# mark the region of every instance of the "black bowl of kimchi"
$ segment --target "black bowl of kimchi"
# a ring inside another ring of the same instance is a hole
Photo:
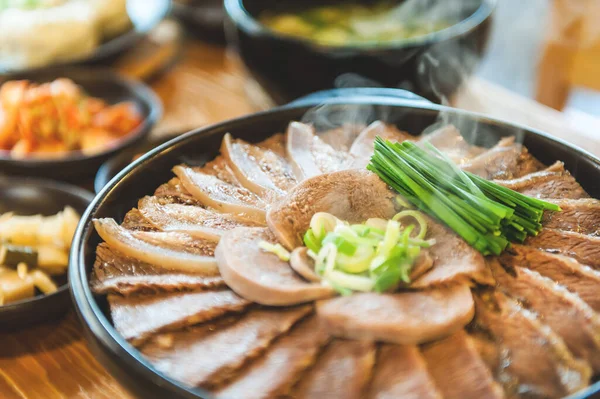
[[[382,120],[414,135],[419,134],[443,117],[464,131],[476,132],[476,134],[462,136],[471,144],[490,146],[490,136],[496,140],[501,137],[514,136],[525,145],[533,156],[548,165],[557,160],[563,161],[565,166],[592,198],[600,198],[600,160],[587,152],[540,131],[490,118],[477,114],[434,104],[402,91],[375,91],[368,89],[320,93],[289,105],[199,129],[174,139],[152,150],[125,168],[101,190],[83,216],[77,230],[70,256],[71,266],[69,272],[72,296],[91,349],[116,378],[138,395],[145,398],[209,398],[209,393],[199,388],[192,388],[160,372],[118,333],[112,324],[106,297],[93,294],[89,283],[96,255],[96,247],[101,241],[92,224],[92,219],[110,217],[121,223],[127,211],[136,206],[139,198],[153,193],[156,187],[171,178],[171,168],[180,163],[202,165],[218,154],[223,136],[227,133],[250,142],[257,142],[285,129],[289,122],[309,116],[317,128],[328,129],[330,121],[352,117],[353,122],[367,123],[374,120]],[[591,385],[572,396],[580,398],[595,397],[600,394],[600,382]]]

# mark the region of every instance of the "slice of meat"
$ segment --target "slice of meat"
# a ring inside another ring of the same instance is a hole
[[[474,281],[480,284],[490,285],[494,283],[494,280],[485,264],[484,257],[448,228],[430,218],[424,215],[428,223],[427,239],[434,239],[436,243],[429,248],[429,253],[433,260],[433,268],[418,278],[409,285],[413,288],[424,288],[433,286],[444,285],[454,282],[461,282],[470,284]]]
[[[201,205],[183,186],[178,178],[174,177],[166,183],[158,187],[154,194],[154,195],[161,204],[168,204],[173,203],[191,205]]]
[[[131,236],[148,244],[158,247],[163,247],[172,250],[188,254],[192,254],[207,257],[213,257],[216,246],[216,242],[214,240],[210,240],[194,237],[188,234],[180,232],[172,231],[162,232],[164,231],[154,231],[150,232],[146,231],[131,231]]]
[[[510,275],[497,260],[491,260],[489,264],[500,288],[507,293],[541,316],[546,324],[563,339],[570,351],[576,356],[589,362],[596,373],[600,370],[600,317],[581,298],[536,272],[520,267],[513,268]]]
[[[232,215],[220,213],[207,209],[196,206],[183,205],[179,204],[161,204],[159,200],[155,197],[144,197],[138,203],[139,211],[150,225],[163,231],[174,231],[183,232],[192,236],[209,240],[218,241],[224,232],[240,226],[256,226],[256,223],[242,221]]]
[[[280,156],[273,151],[259,146],[253,145],[238,139],[233,139],[230,134],[226,134],[223,139],[221,152],[241,185],[261,197],[265,202],[270,203],[283,195],[297,183],[290,166],[286,159]]]
[[[285,135],[281,133],[277,133],[270,136],[268,138],[257,144],[259,147],[272,151],[284,159],[286,156],[286,145],[287,139]]]
[[[175,235],[169,236],[159,232],[133,232],[120,227],[112,218],[94,219],[94,225],[99,235],[109,246],[126,255],[147,263],[170,270],[174,270],[205,275],[218,275],[217,263],[213,257],[204,255],[196,248],[188,248],[189,253],[170,248],[165,244],[164,240],[172,237],[174,242],[179,241],[178,249],[184,248],[190,241],[179,233],[170,233]],[[155,241],[151,240],[151,234],[160,235],[160,239],[156,236]]]
[[[291,398],[330,398],[359,399],[364,397],[365,389],[369,381],[375,361],[375,344],[369,341],[335,340],[330,343],[319,357],[316,363],[299,382],[293,391]]]
[[[302,245],[302,237],[308,229],[313,215],[318,212],[328,212],[341,219],[353,223],[362,223],[368,219],[378,217],[386,219],[392,218],[396,212],[393,201],[396,196],[378,176],[366,170],[358,170],[354,169],[325,174],[308,179],[297,185],[280,201],[272,205],[267,214],[267,224],[280,243],[290,250]]]
[[[317,283],[321,281],[321,277],[316,274],[314,261],[308,254],[308,247],[298,247],[291,252],[290,259],[290,265],[292,269],[306,280],[312,282]]]
[[[265,305],[283,306],[312,301],[333,296],[335,292],[331,287],[316,283],[308,283],[297,275],[291,268],[288,263],[281,260],[277,255],[262,250],[259,246],[260,241],[274,242],[273,238],[268,229],[260,228],[238,228],[224,234],[216,250],[216,257],[221,275],[229,287],[241,296],[249,300]]]
[[[250,311],[233,323],[228,320],[214,324],[204,325],[168,334],[164,334],[151,339],[141,349],[144,356],[160,371],[188,385],[212,388],[221,384],[230,379],[247,363],[264,352],[274,339],[288,331],[295,323],[311,311],[311,305],[280,310],[255,309]]]
[[[266,204],[257,196],[245,188],[239,187],[223,181],[214,176],[199,172],[185,166],[175,166],[173,171],[179,178],[183,186],[200,202],[204,205],[215,209],[220,212],[233,214],[239,218],[245,220],[258,223],[264,223],[265,219],[265,210]]]
[[[569,256],[584,264],[588,265],[596,269],[600,268],[600,237],[596,237],[573,232],[545,228],[536,236],[527,238],[524,244],[537,248],[542,249],[548,252]]]
[[[589,198],[581,199],[554,199],[546,200],[560,206],[561,212],[556,212],[546,211],[543,216],[542,223],[544,227],[570,231],[589,235],[600,236],[600,200]]]
[[[484,148],[473,146],[467,143],[457,128],[452,125],[446,125],[428,134],[421,136],[420,143],[428,142],[447,155],[452,160],[459,165],[487,150]]]
[[[472,340],[462,329],[451,336],[423,347],[422,352],[433,380],[445,399],[490,398],[504,398],[502,390],[495,382],[490,372],[481,358]]]
[[[144,216],[136,207],[127,212],[121,225],[124,229],[125,228],[129,230],[148,231],[158,231],[159,229],[147,219]]]
[[[126,256],[110,248],[106,243],[101,243],[96,250],[96,258],[91,283],[92,290],[97,294],[116,293],[123,295],[129,295],[135,293],[147,293],[197,290],[200,289],[212,289],[222,287],[226,284],[220,276],[206,276],[195,274],[186,274],[182,272],[172,271]]]
[[[511,180],[495,180],[496,183],[526,195],[537,198],[557,198],[576,199],[590,197],[570,173],[564,169],[562,162],[558,162],[543,171],[533,173]]]
[[[119,333],[126,339],[137,345],[153,334],[188,326],[216,318],[230,312],[240,312],[251,303],[229,290],[222,291],[212,291],[169,293],[158,295],[153,295],[126,297],[115,295],[108,296],[113,324]]]
[[[576,360],[566,346],[562,338],[540,322],[535,314],[523,308],[515,301],[498,292],[475,297],[476,315],[475,323],[489,334],[499,348],[501,359],[494,371],[497,381],[501,381],[508,397],[537,397],[560,398],[575,392],[590,384],[591,370],[584,361]]]
[[[369,164],[370,159],[374,152],[374,148],[375,138],[379,136],[383,139],[393,142],[402,142],[406,140],[414,140],[414,136],[402,131],[398,130],[395,126],[387,125],[380,121],[375,121],[364,130],[363,130],[353,143],[350,149],[350,153],[355,157],[352,163],[352,168],[364,169]]]
[[[299,181],[318,175],[348,168],[351,162],[351,156],[347,153],[335,150],[316,135],[312,126],[297,122],[291,122],[288,127],[287,134],[287,155],[291,165],[295,177]]]
[[[512,179],[544,169],[544,165],[529,154],[528,150],[521,145],[515,143],[515,137],[502,138],[496,146],[461,165],[462,169],[478,175],[486,179]]]
[[[223,156],[218,156],[211,161],[207,162],[204,166],[200,167],[193,167],[192,169],[197,172],[213,176],[221,181],[234,186],[240,186],[240,184],[232,170],[231,170],[227,161]]]
[[[320,139],[337,151],[341,151],[348,152],[357,136],[364,130],[365,126],[364,124],[352,123],[342,125],[341,127],[331,129],[317,133]]]
[[[441,395],[427,370],[426,364],[417,346],[409,346],[382,344],[379,349],[373,376],[367,398],[372,399],[442,399]]]
[[[277,341],[264,356],[258,359],[245,369],[243,373],[229,385],[215,393],[215,397],[225,399],[240,398],[255,399],[279,397],[288,393],[304,371],[314,362],[320,350],[329,340],[329,336],[320,326],[317,318],[311,317],[293,328],[291,332]]]
[[[472,296],[468,285],[454,285],[450,287],[424,291],[406,292],[392,294],[360,293],[318,302],[317,313],[323,324],[332,335],[343,338],[358,339],[369,339],[386,342],[411,345],[427,342],[452,334],[471,321],[474,312]]]
[[[509,252],[505,252],[499,259],[502,264],[509,267],[521,266],[537,272],[564,286],[570,291],[575,293],[597,312],[600,312],[600,272],[582,264],[571,258],[559,255],[551,254],[531,247],[514,244],[512,244]]]

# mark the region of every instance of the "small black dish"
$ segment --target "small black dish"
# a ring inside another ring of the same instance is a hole
[[[497,0],[478,0],[469,2],[437,0],[464,11],[460,22],[446,29],[420,37],[392,42],[378,46],[324,46],[311,41],[280,34],[265,27],[257,19],[263,11],[291,10],[304,9],[322,5],[323,1],[309,0],[301,2],[290,0],[225,0],[227,37],[237,49],[243,62],[254,78],[277,104],[283,104],[315,91],[336,87],[369,86],[400,87],[437,102],[452,95],[460,85],[474,70],[487,44],[491,19]],[[355,77],[336,79],[345,74],[360,75]],[[325,4],[337,4],[342,0],[328,0]],[[374,0],[360,0],[359,3],[371,4]]]
[[[67,184],[48,180],[15,178],[0,178],[0,214],[11,212],[20,215],[31,215],[35,214],[52,215],[62,211],[65,206],[72,206],[81,216],[93,198],[93,194],[81,188]],[[55,319],[65,314],[71,305],[70,301],[67,278],[67,274],[54,279],[60,286],[57,292],[48,295],[39,295],[33,298],[5,305],[0,307],[0,331],[15,330],[38,323]]]
[[[225,13],[222,0],[174,0],[172,7],[172,14],[181,21],[192,36],[220,45],[225,43],[224,21],[225,17]]]
[[[141,155],[166,142],[180,135],[173,135],[160,138],[161,139],[148,140],[140,145],[123,152],[108,160],[100,166],[94,180],[94,190],[98,194],[107,183],[128,165],[133,162],[138,154]]]
[[[78,151],[73,151],[60,158],[37,158],[15,159],[5,152],[0,154],[0,174],[41,177],[46,177],[64,181],[80,181],[86,178],[94,176],[99,166],[108,159],[121,151],[132,147],[145,138],[162,115],[162,105],[159,99],[149,87],[142,83],[124,77],[103,69],[59,68],[53,68],[33,73],[13,74],[0,78],[0,85],[5,81],[17,79],[25,79],[39,83],[48,82],[61,77],[70,78],[91,96],[100,98],[111,104],[126,101],[131,101],[135,103],[143,118],[142,124],[120,140],[118,144],[94,155],[85,155]]]

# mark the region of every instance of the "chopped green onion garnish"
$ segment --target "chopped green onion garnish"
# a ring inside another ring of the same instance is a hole
[[[287,262],[290,260],[290,253],[280,244],[272,244],[266,241],[260,241],[258,245],[262,249],[267,252],[273,253],[278,256],[280,260]]]

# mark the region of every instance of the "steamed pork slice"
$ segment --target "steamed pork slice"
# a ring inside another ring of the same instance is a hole
[[[348,123],[350,124],[345,124],[340,127],[331,129],[318,133],[319,138],[336,150],[341,151],[348,152],[358,135],[362,132],[365,127],[365,124],[358,124]]]
[[[480,284],[490,285],[494,283],[493,277],[486,266],[484,257],[448,228],[426,216],[428,227],[426,239],[434,239],[436,243],[429,248],[429,253],[433,260],[433,268],[419,277],[409,285],[413,288],[424,288],[432,286],[445,285],[455,282],[462,282],[470,284],[474,281]]]
[[[207,162],[204,166],[200,167],[193,167],[192,169],[197,172],[212,176],[228,184],[235,186],[240,186],[240,183],[231,169],[227,161],[224,157],[220,155],[211,161]]]
[[[214,319],[227,313],[243,311],[250,303],[229,290],[217,291],[184,292],[153,295],[123,297],[116,295],[109,295],[108,297],[113,323],[118,332],[126,339],[137,345],[151,335],[160,332],[188,326]]]
[[[317,360],[316,364],[302,377],[290,396],[297,399],[306,398],[328,398],[359,399],[363,398],[375,363],[375,343],[370,341],[342,340],[333,340],[324,350]]]
[[[537,272],[549,278],[565,287],[570,291],[575,293],[597,312],[600,312],[600,272],[582,264],[571,258],[564,256],[553,254],[523,245],[511,244],[510,252],[506,252],[499,257],[500,262],[507,267],[513,267],[520,266]]]
[[[273,151],[269,149],[250,144],[240,139],[233,139],[230,134],[226,134],[222,142],[221,152],[241,185],[259,196],[267,202],[271,202],[282,196],[292,187],[297,183],[296,179],[287,160]]]
[[[357,293],[350,296],[321,301],[317,305],[317,314],[323,324],[332,335],[343,338],[358,339],[368,339],[392,343],[411,345],[423,343],[449,335],[462,328],[472,320],[474,311],[472,295],[468,286],[463,284],[444,288],[438,288],[430,290],[389,294],[367,293]]]
[[[428,142],[444,153],[457,164],[462,164],[482,153],[487,149],[470,145],[463,137],[458,129],[452,125],[446,125],[430,133],[423,136],[418,142],[423,143]]]
[[[161,204],[168,204],[172,203],[190,205],[201,205],[199,201],[190,194],[183,186],[179,178],[175,177],[163,184],[156,189],[154,195]]]
[[[124,295],[129,295],[135,293],[146,293],[184,291],[221,288],[226,284],[220,276],[207,276],[168,270],[158,266],[129,257],[109,247],[106,243],[101,243],[96,250],[96,257],[91,282],[92,289],[96,294],[117,293]]]
[[[536,236],[527,238],[524,244],[537,248],[542,249],[548,252],[559,254],[571,257],[582,263],[597,269],[600,269],[600,237],[596,237],[573,232],[545,228]]]
[[[543,169],[544,165],[532,156],[525,147],[520,144],[515,143],[515,137],[502,138],[497,145],[485,152],[470,160],[461,166],[462,169],[478,175],[486,179],[510,179],[520,177]]]
[[[299,181],[315,176],[348,168],[351,164],[352,158],[349,154],[341,151],[337,151],[327,144],[316,135],[313,127],[299,122],[291,122],[287,131],[287,155],[295,177]]]
[[[144,356],[160,371],[190,386],[201,386],[205,388],[213,388],[232,378],[245,365],[252,359],[262,354],[276,338],[285,333],[297,322],[311,311],[311,305],[278,310],[266,309],[252,309],[234,322],[227,320],[158,336],[149,340],[141,349]]]
[[[315,263],[313,259],[308,255],[308,247],[298,247],[291,252],[290,257],[290,266],[292,269],[306,280],[312,282],[317,283],[321,281],[321,277],[315,272]]]
[[[377,217],[387,219],[392,218],[396,212],[393,201],[395,195],[378,176],[366,170],[353,169],[324,174],[305,180],[292,189],[287,195],[278,202],[272,205],[267,214],[267,223],[271,231],[282,245],[291,250],[302,245],[302,238],[309,227],[312,216],[318,212],[328,212],[342,220],[352,223],[362,223],[368,219]]]
[[[174,231],[183,232],[192,236],[209,240],[218,241],[225,232],[234,228],[244,226],[256,226],[257,223],[242,221],[231,215],[217,212],[213,210],[199,207],[179,204],[161,204],[159,200],[155,197],[144,197],[138,202],[139,212],[149,224],[163,231]]]
[[[231,383],[215,393],[215,397],[221,399],[245,398],[250,399],[256,399],[280,397],[289,393],[291,389],[301,376],[304,371],[314,363],[320,350],[330,339],[329,335],[320,325],[317,317],[311,317],[295,326],[289,334],[276,341],[263,356],[252,363]]]
[[[536,397],[559,398],[569,395],[587,386],[590,381],[591,371],[586,362],[575,359],[561,338],[548,327],[540,322],[535,314],[523,308],[515,301],[498,292],[475,297],[477,326],[487,332],[499,349],[500,359],[493,371],[497,381],[502,382],[508,397]]]
[[[379,136],[383,139],[393,142],[402,142],[406,140],[414,140],[414,136],[399,130],[395,127],[390,125],[387,125],[380,121],[375,121],[363,131],[360,134],[353,143],[350,152],[354,157],[352,168],[363,169],[370,163],[370,159],[374,152],[374,148],[375,138]]]
[[[442,397],[429,373],[424,359],[417,346],[410,346],[383,344],[379,347],[376,363],[368,393],[366,397],[370,399],[441,399]]]
[[[204,275],[218,275],[218,270],[214,256],[207,256],[212,250],[211,244],[204,241],[195,240],[190,236],[181,233],[171,232],[167,233],[159,232],[152,232],[130,231],[118,225],[112,218],[94,219],[94,225],[101,238],[112,248],[128,256],[164,269]]]
[[[330,297],[334,295],[334,291],[331,287],[316,283],[308,283],[297,275],[287,262],[282,261],[277,255],[262,250],[259,246],[260,241],[275,242],[268,229],[260,228],[238,228],[224,234],[219,243],[215,254],[221,275],[229,287],[241,296],[247,299],[264,305],[283,306],[302,303]]]
[[[125,228],[129,230],[148,231],[158,231],[157,226],[150,222],[136,207],[127,212],[121,225],[124,229]]]
[[[246,189],[226,182],[214,176],[200,172],[186,166],[181,165],[176,167],[172,170],[179,178],[184,187],[199,201],[204,205],[212,208],[220,212],[232,214],[241,219],[257,223],[264,223],[265,219],[265,212],[266,204],[257,195]]]
[[[556,212],[546,211],[543,216],[542,223],[544,227],[570,231],[589,235],[600,236],[600,200],[589,198],[581,199],[552,199],[546,200],[560,206],[562,212]]]
[[[510,275],[496,259],[489,263],[500,289],[521,302],[541,316],[546,324],[562,337],[566,345],[575,356],[589,362],[595,372],[600,371],[600,317],[580,297],[536,272],[531,270],[518,267],[513,268]]]
[[[588,198],[589,196],[581,186],[569,172],[565,170],[563,162],[558,162],[545,170],[528,174],[516,179],[504,180],[495,180],[496,183],[526,195],[537,198],[552,198],[573,199]]]
[[[465,399],[504,398],[504,393],[494,380],[489,369],[481,358],[472,340],[462,329],[451,336],[424,346],[422,352],[433,380],[445,399]]]

